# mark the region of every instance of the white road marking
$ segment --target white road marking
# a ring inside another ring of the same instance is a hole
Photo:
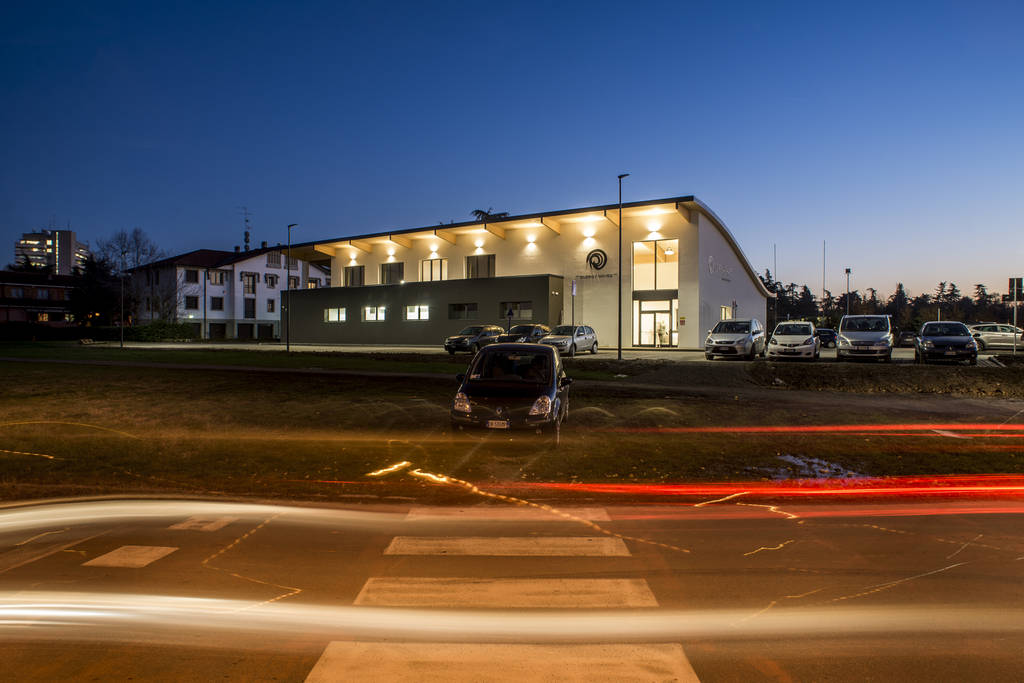
[[[464,518],[468,520],[513,521],[543,521],[562,522],[571,521],[560,515],[532,507],[508,507],[486,506],[458,507],[437,507],[420,506],[411,508],[406,517],[406,521],[421,520],[435,520],[439,518]],[[589,521],[611,521],[605,508],[557,508],[559,513]]]
[[[83,563],[84,566],[118,567],[141,568],[176,551],[178,547],[144,546],[127,545]]]
[[[681,645],[674,643],[626,644],[499,644],[367,642],[335,641],[328,644],[319,660],[305,680],[309,683],[363,680],[385,680],[389,682],[511,680],[577,681],[699,681]]]
[[[558,556],[571,557],[578,556],[627,557],[631,555],[622,539],[604,536],[590,537],[422,537],[400,536],[392,539],[384,555],[440,555],[463,556]]]
[[[360,605],[407,607],[546,608],[613,608],[658,607],[658,602],[644,579],[601,579],[585,578],[511,579],[398,577],[371,577],[365,583],[354,603]]]
[[[234,517],[201,517],[193,516],[184,521],[169,527],[169,529],[182,530],[197,530],[209,532],[220,530],[240,518]]]
[[[14,552],[5,554],[0,560],[0,574],[45,558],[68,549],[74,546],[102,536],[110,532],[106,530],[83,538],[77,538],[69,542],[59,543],[36,549],[31,546],[25,546],[21,548],[22,552]]]

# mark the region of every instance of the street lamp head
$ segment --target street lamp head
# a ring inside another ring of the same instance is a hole
[[[294,227],[297,227],[298,224],[289,224],[287,227],[289,230]]]
[[[620,174],[618,175],[618,179],[620,180],[631,175],[628,173],[623,173],[625,174]]]
[[[845,274],[849,275],[850,273],[851,275],[851,268],[845,268]]]

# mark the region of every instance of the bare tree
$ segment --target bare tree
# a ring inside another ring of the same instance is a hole
[[[166,254],[148,236],[141,228],[135,227],[131,231],[121,230],[115,233],[107,240],[100,239],[97,243],[97,255],[113,266],[115,272],[119,273],[123,270],[128,270],[163,258]]]

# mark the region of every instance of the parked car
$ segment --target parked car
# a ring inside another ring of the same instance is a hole
[[[816,328],[815,333],[818,337],[820,341],[820,347],[834,348],[837,344],[837,334],[835,330],[830,328]]]
[[[458,351],[466,351],[474,353],[484,346],[494,343],[498,336],[504,333],[503,329],[496,325],[473,325],[465,328],[456,335],[447,337],[444,342],[444,347],[452,356]]]
[[[537,342],[545,336],[551,334],[551,330],[548,326],[540,324],[523,324],[514,326],[506,333],[498,336],[496,343],[520,342],[531,343]]]
[[[842,318],[840,323],[837,353],[837,360],[856,358],[871,358],[891,362],[893,345],[893,340],[890,317],[886,315],[849,315]]]
[[[820,340],[815,334],[815,328],[813,323],[804,321],[787,321],[777,325],[767,345],[767,355],[768,359],[789,358],[808,358],[812,360],[817,359],[820,354]]]
[[[560,355],[553,346],[544,344],[509,343],[488,345],[473,358],[466,374],[456,375],[460,384],[453,401],[450,413],[452,424],[460,428],[471,427],[499,430],[523,429],[552,430],[557,441],[561,424],[568,415],[568,389],[573,380],[565,375]]]
[[[716,356],[727,356],[742,357],[752,361],[758,353],[763,356],[765,352],[766,342],[764,329],[760,321],[753,319],[745,320],[720,320],[713,329],[709,331],[705,343],[705,353],[706,359],[711,360]]]
[[[964,323],[949,321],[936,321],[924,323],[916,340],[915,353],[915,362],[924,363],[935,360],[954,361],[966,361],[973,365],[977,364],[978,345],[970,329]]]
[[[1016,337],[1016,345],[1020,347],[1024,346],[1024,331],[1012,325],[993,323],[980,323],[969,327],[978,345],[978,349],[983,351],[989,348],[1012,348],[1014,344],[1014,337]]]
[[[899,333],[896,344],[897,347],[914,347],[916,344],[917,334],[911,330],[906,330]]]
[[[574,356],[577,351],[589,351],[596,355],[598,348],[598,340],[595,332],[591,327],[584,325],[560,325],[553,329],[549,335],[541,338],[540,343],[553,346],[563,355]]]

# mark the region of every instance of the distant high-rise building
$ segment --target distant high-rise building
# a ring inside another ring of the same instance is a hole
[[[26,262],[37,267],[50,267],[56,275],[71,275],[76,268],[82,268],[90,253],[88,243],[77,242],[74,230],[46,229],[34,233],[24,233],[21,239],[15,243],[15,265],[21,265]]]

